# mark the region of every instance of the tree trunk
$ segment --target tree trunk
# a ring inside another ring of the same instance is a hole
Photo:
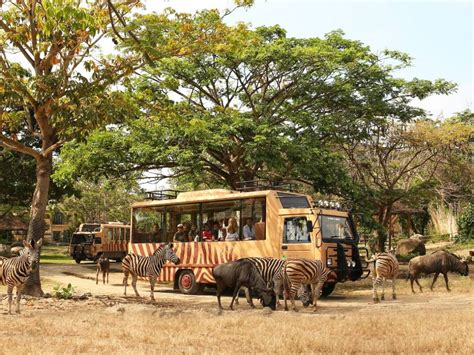
[[[389,204],[389,205],[379,208],[378,219],[379,226],[378,227],[376,233],[377,242],[376,245],[377,252],[385,252],[385,244],[387,240],[387,234],[389,227],[391,217],[392,203]]]
[[[36,241],[44,237],[45,227],[45,214],[48,201],[50,178],[52,171],[52,153],[46,158],[42,157],[37,159],[36,174],[36,185],[32,200],[32,204],[30,214],[30,219],[27,239],[30,240],[32,239]],[[34,296],[41,296],[44,294],[41,287],[39,267],[36,270],[28,279],[24,288],[23,294]]]

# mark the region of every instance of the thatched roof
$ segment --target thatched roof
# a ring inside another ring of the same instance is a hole
[[[0,219],[0,230],[28,230],[28,221],[22,218],[17,216],[7,215]]]
[[[418,214],[426,212],[422,209],[418,208],[413,208],[409,206],[407,206],[398,201],[393,206],[391,212],[391,214]]]

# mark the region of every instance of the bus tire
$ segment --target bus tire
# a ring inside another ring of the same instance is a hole
[[[83,259],[74,259],[77,264],[80,264],[82,260]]]
[[[193,295],[201,293],[204,287],[205,286],[201,284],[196,282],[196,279],[194,273],[190,270],[185,270],[180,273],[178,280],[178,286],[181,293],[185,294],[189,294]]]
[[[336,284],[337,283],[334,282],[330,283],[325,283],[322,289],[321,297],[327,297],[334,291]]]

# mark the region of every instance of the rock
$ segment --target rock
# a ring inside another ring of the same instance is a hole
[[[25,299],[21,299],[20,302],[21,305],[25,305],[27,302],[27,300]]]
[[[17,246],[10,248],[10,253],[15,256],[18,256],[20,252],[23,248],[24,247]]]
[[[424,236],[420,234],[414,234],[409,238],[412,239],[419,240],[423,242],[423,243],[427,243],[426,242],[428,238],[429,237]]]
[[[416,254],[421,255],[425,255],[426,253],[426,249],[424,244],[421,240],[417,239],[404,239],[402,240],[401,240],[397,243],[396,254],[399,255]]]
[[[271,308],[268,307],[264,307],[262,311],[262,314],[267,315],[271,314],[273,311],[272,312]]]
[[[43,296],[43,298],[50,298],[53,296],[49,293],[44,293]]]

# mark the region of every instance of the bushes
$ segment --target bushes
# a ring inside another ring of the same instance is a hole
[[[468,242],[474,239],[474,202],[471,202],[460,216],[457,221],[458,227],[458,235],[454,239],[455,242],[458,243]]]

